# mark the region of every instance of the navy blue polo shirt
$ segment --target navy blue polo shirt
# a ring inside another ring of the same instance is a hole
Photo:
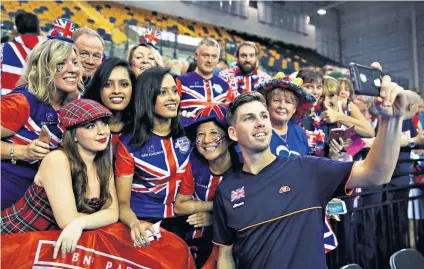
[[[307,156],[289,158],[279,157],[256,175],[242,171],[234,173],[220,183],[215,196],[213,220],[214,243],[218,245],[233,245],[233,256],[238,268],[250,268],[254,269],[267,268],[291,269],[295,268],[310,269],[325,269],[326,265],[324,248],[323,227],[323,210],[330,199],[334,196],[345,194],[345,186],[350,178],[353,162],[335,162],[327,159]]]

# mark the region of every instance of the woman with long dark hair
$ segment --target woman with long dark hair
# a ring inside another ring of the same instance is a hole
[[[100,228],[118,221],[118,207],[113,174],[109,151],[109,143],[110,131],[107,121],[112,115],[110,111],[98,103],[87,99],[77,99],[66,105],[60,110],[59,117],[61,128],[65,130],[63,138],[63,147],[48,154],[42,161],[33,183],[28,189],[23,197],[14,205],[2,211],[2,219],[1,230],[2,234],[22,233],[30,231],[63,230],[55,246],[54,253],[54,259],[61,247],[62,256],[74,251],[83,230]]]
[[[225,176],[241,167],[239,157],[234,147],[234,143],[228,138],[227,132],[228,126],[225,119],[226,107],[222,105],[212,105],[204,108],[198,111],[195,118],[192,123],[185,128],[187,137],[196,145],[190,156],[190,162],[192,169],[192,177],[185,178],[182,182],[175,203],[175,213],[182,215],[189,215],[187,221],[190,227],[184,237],[187,243],[193,249],[197,249],[195,257],[197,268],[201,268],[208,258],[211,253],[213,248],[212,239],[212,218],[213,200],[217,186],[223,180]]]
[[[180,182],[186,177],[191,176],[191,170],[188,160],[190,149],[190,143],[178,118],[180,99],[174,78],[166,68],[154,67],[144,71],[138,78],[135,86],[134,109],[134,114],[126,126],[118,141],[115,163],[115,171],[118,197],[120,208],[120,220],[130,228],[132,239],[137,246],[145,246],[149,244],[149,240],[145,230],[149,229],[155,234],[151,222],[163,220],[161,227],[173,231],[174,202]],[[139,222],[140,219],[149,222]]]
[[[84,94],[84,98],[87,98],[96,101],[110,109],[114,116],[109,119],[109,125],[112,135],[112,141],[113,149],[115,149],[120,135],[125,125],[131,118],[134,112],[134,98],[135,92],[133,88],[136,82],[136,78],[135,75],[127,61],[115,57],[111,57],[105,62],[101,64],[92,78],[91,82]]]

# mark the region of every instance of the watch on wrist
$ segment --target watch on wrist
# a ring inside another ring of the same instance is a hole
[[[414,148],[416,145],[416,143],[413,138],[410,138],[409,141],[408,145],[410,148]]]

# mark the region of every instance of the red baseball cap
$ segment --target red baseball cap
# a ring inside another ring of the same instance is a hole
[[[108,117],[112,117],[113,115],[108,109],[99,103],[95,101],[88,99],[76,99],[62,107],[59,111],[59,119],[61,128],[65,129],[85,123],[101,118]]]

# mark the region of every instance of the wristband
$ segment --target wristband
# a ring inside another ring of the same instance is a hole
[[[11,143],[10,153],[11,161],[12,164],[16,164],[16,160],[14,159],[15,155],[14,147],[14,143]]]
[[[412,137],[409,141],[408,145],[410,148],[414,148],[416,145],[416,143]]]

